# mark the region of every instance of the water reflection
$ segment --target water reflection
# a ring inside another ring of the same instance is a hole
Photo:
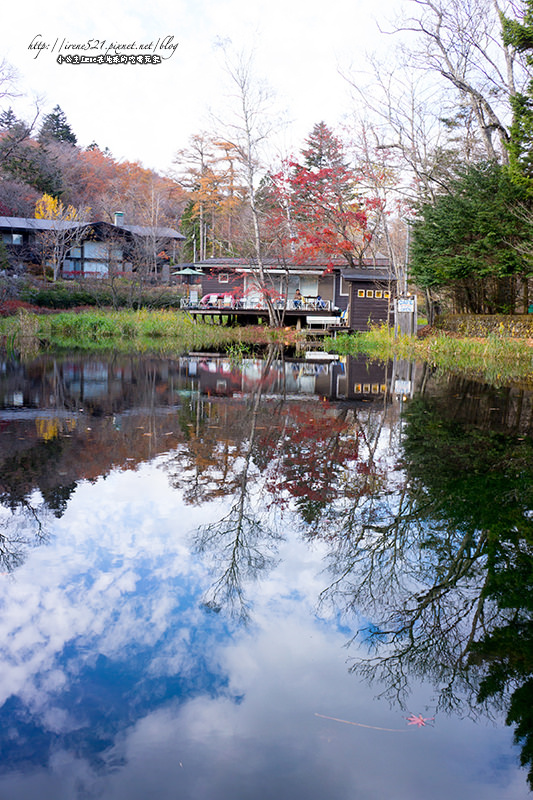
[[[294,796],[343,798],[357,790],[362,797],[472,796],[522,798],[526,793],[523,775],[514,775],[514,755],[503,730],[483,727],[486,713],[498,717],[498,700],[515,730],[524,765],[531,764],[533,663],[531,634],[533,418],[531,396],[524,387],[497,390],[403,365],[369,365],[361,361],[319,363],[287,361],[274,350],[265,359],[239,362],[203,357],[172,359],[41,358],[26,367],[6,361],[0,381],[0,493],[4,576],[0,698],[3,777],[0,786],[7,796],[32,798],[36,779],[41,797],[175,797],[204,798]],[[352,733],[314,717],[314,712],[389,728],[403,726],[401,707],[372,699],[376,693],[438,720],[426,737],[358,738],[355,763]],[[358,674],[375,681],[370,691],[355,679]],[[477,712],[477,724],[457,721]],[[500,753],[489,767],[487,752]]]

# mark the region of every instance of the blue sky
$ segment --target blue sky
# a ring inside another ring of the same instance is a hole
[[[106,145],[117,159],[140,160],[145,166],[167,171],[177,150],[187,145],[188,137],[208,128],[208,110],[213,109],[223,118],[229,86],[215,41],[230,39],[235,50],[254,49],[257,74],[272,87],[276,106],[291,124],[286,128],[278,127],[278,146],[282,152],[298,149],[315,122],[323,119],[334,128],[350,109],[350,91],[338,68],[365,72],[367,53],[375,52],[385,59],[393,43],[391,38],[379,33],[375,16],[379,13],[383,24],[394,16],[401,0],[386,0],[378,5],[368,0],[331,0],[327,5],[285,0],[211,0],[152,0],[148,5],[140,0],[92,0],[90,4],[75,7],[67,0],[27,0],[23,3],[10,3],[3,9],[0,36],[0,52],[20,73],[20,87],[28,94],[39,95],[42,111],[49,111],[59,103],[83,147],[95,140],[103,149]],[[59,65],[50,51],[55,41],[82,44],[92,39],[107,42],[154,44],[165,37],[173,37],[174,51],[169,47],[166,60],[161,65]],[[49,44],[49,51],[29,49],[36,40]],[[29,115],[31,111],[19,100],[16,109]]]

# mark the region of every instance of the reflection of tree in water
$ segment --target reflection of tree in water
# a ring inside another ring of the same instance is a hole
[[[383,692],[391,698],[405,700],[412,677],[429,678],[438,690],[438,707],[463,711],[465,688],[474,714],[479,703],[498,698],[508,702],[508,724],[514,724],[524,764],[533,764],[533,628],[531,592],[533,588],[533,442],[530,436],[511,435],[460,418],[448,395],[440,400],[419,398],[411,402],[405,415],[403,439],[405,480],[399,491],[375,505],[373,518],[358,513],[353,525],[343,526],[346,534],[333,540],[330,567],[335,578],[322,597],[368,620],[358,633],[370,647],[368,657],[355,660],[352,669],[383,684]],[[533,769],[529,777],[533,789]]]
[[[280,431],[276,447],[270,454],[271,459],[266,471],[266,488],[279,506],[289,506],[292,501],[304,521],[309,525],[316,524],[328,507],[338,495],[341,476],[346,472],[348,463],[356,460],[358,456],[358,430],[347,408],[329,414],[326,406],[315,408],[300,406],[291,409],[284,419],[284,428]],[[257,455],[266,449],[260,440]]]
[[[29,547],[44,543],[48,537],[46,526],[51,513],[56,517],[61,517],[65,510],[69,498],[76,487],[76,483],[65,486],[58,483],[57,464],[62,452],[61,441],[57,439],[42,441],[31,449],[16,453],[3,460],[0,481],[0,503],[7,512],[1,522],[3,532],[0,538],[0,561],[3,567],[9,571],[22,563]],[[42,475],[42,485],[39,492],[35,490],[35,475]]]
[[[258,575],[274,565],[277,543],[282,537],[275,531],[274,518],[261,503],[257,495],[253,494],[254,476],[257,472],[252,457],[256,442],[258,418],[264,386],[277,351],[271,347],[263,364],[262,376],[250,398],[243,424],[246,437],[237,459],[233,459],[230,486],[233,501],[227,514],[219,522],[199,527],[195,537],[195,545],[198,552],[211,557],[216,578],[206,596],[205,605],[216,610],[224,608],[245,621],[249,615],[249,603],[244,590],[245,583],[257,579]]]
[[[182,429],[187,431],[187,447],[181,448],[168,467],[173,485],[181,487],[185,501],[196,504],[224,496],[232,498],[230,510],[218,523],[199,528],[196,543],[198,550],[212,557],[216,577],[207,601],[212,608],[229,607],[240,616],[246,616],[249,610],[242,586],[272,565],[277,545],[280,521],[292,527],[303,523],[307,535],[331,531],[331,525],[338,521],[342,509],[353,508],[359,498],[369,498],[384,481],[384,474],[377,448],[383,429],[383,415],[375,408],[334,405],[325,402],[287,403],[281,398],[264,398],[263,391],[275,352],[272,350],[263,366],[262,379],[244,404],[199,401],[190,405],[188,417],[182,416]],[[296,509],[300,522],[293,516]]]

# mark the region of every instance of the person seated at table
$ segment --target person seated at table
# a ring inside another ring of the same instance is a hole
[[[319,294],[316,298],[315,305],[316,309],[324,309],[326,308],[326,304]]]
[[[294,296],[293,304],[295,308],[300,308],[302,305],[302,296],[299,289],[297,289]]]

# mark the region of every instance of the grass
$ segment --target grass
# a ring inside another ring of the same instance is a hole
[[[165,310],[109,311],[91,309],[78,313],[64,312],[42,316],[22,310],[14,317],[0,319],[0,336],[6,350],[22,352],[32,343],[32,348],[82,350],[119,350],[123,352],[145,352],[152,351],[183,354],[193,350],[233,349],[234,353],[271,343],[289,344],[293,334],[285,330],[268,328],[264,326],[228,327],[221,325],[195,324],[186,313]]]
[[[186,313],[166,310],[127,310],[117,311],[90,309],[77,313],[71,312],[37,315],[21,309],[15,317],[0,318],[0,339],[4,344],[4,350],[29,357],[44,349],[69,350],[115,350],[123,352],[151,352],[163,354],[185,354],[191,351],[224,351],[236,360],[260,347],[271,343],[293,345],[298,335],[294,330],[269,328],[265,326],[231,327],[194,322]],[[363,353],[378,360],[402,359],[427,362],[433,368],[483,379],[494,385],[502,385],[510,381],[533,383],[533,350],[526,341],[503,334],[493,334],[483,338],[461,337],[438,331],[425,338],[402,336],[395,338],[392,330],[382,326],[363,333],[340,334],[334,339],[325,339],[325,350],[346,355]]]
[[[439,331],[425,338],[402,336],[395,338],[393,330],[386,327],[379,327],[367,332],[338,335],[336,339],[328,339],[325,343],[325,349],[345,355],[363,353],[379,360],[402,359],[414,361],[424,361],[437,370],[463,374],[482,379],[494,385],[502,385],[510,381],[522,381],[533,384],[533,349],[525,340],[503,335],[493,334],[483,338],[459,338]]]

